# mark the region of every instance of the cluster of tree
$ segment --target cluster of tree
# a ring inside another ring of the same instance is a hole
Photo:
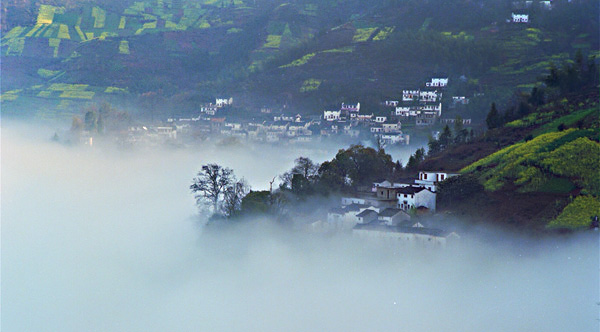
[[[572,92],[576,92],[588,88],[597,87],[599,79],[598,74],[598,68],[595,56],[589,56],[586,62],[580,49],[576,54],[573,63],[564,63],[561,68],[557,68],[554,64],[551,65],[550,72],[548,76],[544,80],[548,87],[557,89],[559,93],[559,96],[564,96]]]
[[[194,196],[199,207],[210,207],[214,216],[220,216],[229,218],[235,216],[242,206],[242,199],[250,192],[250,187],[244,179],[237,179],[234,173],[231,169],[215,164],[207,164],[203,166],[194,179],[190,189]]]
[[[341,149],[332,160],[326,161],[319,165],[313,162],[309,158],[303,157],[298,158],[294,167],[289,171],[280,176],[281,182],[280,189],[291,193],[298,197],[303,197],[313,194],[320,194],[324,195],[334,192],[352,191],[371,184],[374,180],[384,177],[392,177],[402,170],[401,164],[393,161],[391,156],[382,149],[378,150],[360,145],[353,145],[346,149]]]
[[[278,217],[285,216],[286,205],[291,201],[302,200],[311,195],[327,195],[333,192],[351,191],[370,184],[377,179],[383,177],[398,177],[403,170],[399,161],[394,163],[390,155],[382,149],[378,150],[360,145],[353,145],[346,149],[341,149],[332,160],[319,164],[306,157],[300,157],[295,160],[295,166],[289,171],[280,176],[281,183],[278,189],[265,191],[252,191],[244,179],[237,179],[232,169],[215,164],[203,165],[191,184],[190,189],[196,199],[199,208],[211,210],[213,218],[233,218],[258,214],[268,214]]]
[[[463,119],[459,116],[457,116],[454,123],[454,134],[448,125],[445,126],[442,131],[437,138],[432,136],[429,137],[428,147],[429,149],[428,154],[431,155],[438,153],[453,145],[465,143],[471,141],[474,137],[474,133],[472,129],[468,129],[464,128]]]
[[[247,185],[238,186],[245,189],[239,192],[233,190],[237,181],[231,170],[214,164],[204,166],[198,174],[190,188],[195,195],[199,206],[211,205],[214,213],[228,218],[258,214],[266,214],[279,218],[286,217],[286,206],[291,202],[304,201],[307,197],[315,195],[327,196],[331,193],[344,192],[356,190],[366,186],[370,186],[373,181],[382,177],[398,177],[403,170],[399,161],[394,163],[390,155],[382,149],[377,150],[359,145],[353,145],[346,149],[341,149],[332,160],[319,164],[306,157],[298,157],[293,168],[279,176],[280,184],[278,189],[265,191],[251,191]]]
[[[470,173],[458,176],[449,178],[439,184],[438,189],[437,203],[439,208],[450,207],[463,201],[467,201],[484,192],[484,187],[479,182],[478,177]]]
[[[566,62],[559,68],[552,64],[550,69],[550,73],[541,81],[541,85],[533,88],[530,93],[524,93],[519,95],[516,102],[501,113],[497,108],[493,102],[486,118],[487,128],[492,129],[502,127],[504,124],[523,117],[529,114],[538,107],[552,101],[567,97],[573,93],[596,88],[599,83],[599,72],[595,56],[589,56],[586,62],[580,50],[578,51],[572,63]]]
[[[130,123],[131,119],[128,113],[117,109],[105,102],[99,106],[93,105],[83,110],[84,114],[83,121],[79,116],[74,116],[72,122],[71,131],[74,133],[79,133],[84,130],[89,132],[91,134],[103,134],[107,130],[120,130],[126,128]]]
[[[405,171],[410,172],[416,172],[418,169],[420,164],[424,161],[426,156],[426,152],[424,148],[420,148],[416,150],[414,154],[410,156],[408,161],[406,165]]]

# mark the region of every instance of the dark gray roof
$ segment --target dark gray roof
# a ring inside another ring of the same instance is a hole
[[[427,188],[422,187],[418,187],[411,186],[407,187],[401,188],[398,191],[399,194],[410,194],[412,195],[426,189]]]
[[[450,234],[450,232],[439,229],[420,227],[393,226],[383,225],[378,222],[374,221],[366,224],[357,224],[353,229],[362,230],[371,230],[385,232],[391,232],[413,234],[417,234],[434,236],[439,237],[444,237]]]
[[[369,207],[369,205],[353,203],[347,206],[346,205],[346,210],[349,211],[360,211],[361,208],[365,208]]]
[[[337,208],[333,208],[329,209],[329,213],[344,214],[348,211],[347,210],[346,208],[342,208],[336,207]]]
[[[387,208],[379,213],[379,216],[384,217],[391,217],[396,215],[399,213],[403,213],[405,212],[400,209],[392,208]]]
[[[392,182],[384,178],[380,178],[373,182],[374,183],[381,183],[385,181],[387,181],[391,183]]]
[[[448,171],[442,170],[432,171],[424,170],[423,170],[419,172],[428,173],[445,173],[450,176],[451,175],[461,175],[460,173]]]
[[[367,209],[362,212],[356,215],[358,217],[362,217],[360,218],[366,217],[370,215],[376,216],[379,214],[376,211],[368,209]]]
[[[402,184],[408,184],[410,185],[415,184],[415,180],[417,179],[411,178],[401,178],[393,182],[395,183]]]

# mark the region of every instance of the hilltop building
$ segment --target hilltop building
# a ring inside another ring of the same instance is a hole
[[[443,88],[447,86],[448,84],[449,79],[447,77],[445,78],[433,78],[428,82],[425,83],[426,87],[438,87]]]
[[[527,14],[518,14],[512,13],[511,21],[514,23],[529,23],[529,15]]]

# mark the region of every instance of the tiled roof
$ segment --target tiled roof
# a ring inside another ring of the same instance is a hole
[[[405,233],[410,234],[414,234],[427,235],[439,237],[445,237],[451,233],[440,229],[420,227],[393,226],[383,225],[378,222],[371,222],[367,224],[357,224],[353,229],[360,230],[368,230],[384,232]]]

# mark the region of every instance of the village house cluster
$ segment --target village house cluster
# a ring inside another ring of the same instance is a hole
[[[528,11],[533,8],[538,8],[544,10],[551,10],[554,5],[552,0],[535,0],[537,1],[529,0],[521,0],[517,1],[513,1],[511,6],[519,11]],[[511,18],[506,20],[509,23],[530,23],[530,15],[522,12],[520,13],[511,12]]]
[[[386,100],[382,105],[393,110],[377,116],[372,112],[364,112],[360,103],[341,103],[339,108],[332,110],[324,110],[322,115],[306,116],[280,113],[264,106],[259,113],[252,117],[236,115],[232,110],[233,98],[216,98],[214,102],[200,105],[196,115],[190,117],[168,118],[165,124],[158,126],[143,126],[131,127],[127,139],[129,143],[150,142],[160,143],[175,141],[233,138],[247,141],[271,143],[307,143],[319,141],[325,138],[338,138],[351,140],[362,139],[372,139],[382,146],[405,145],[410,144],[410,136],[402,131],[402,123],[412,122],[418,126],[428,126],[438,123],[451,124],[455,119],[442,119],[442,96],[449,83],[448,77],[432,77],[418,89],[402,90],[402,100]],[[469,104],[469,99],[464,96],[453,96],[449,108]],[[471,124],[471,119],[463,119],[463,124],[467,125]]]
[[[409,144],[410,140],[410,136],[405,134],[401,131],[401,121],[397,117],[379,116],[375,116],[373,113],[369,114],[360,113],[360,103],[354,104],[342,104],[338,111],[323,111],[323,118],[325,122],[322,126],[320,136],[329,136],[341,134],[351,137],[358,137],[362,134],[370,135],[377,139],[384,145]]]
[[[338,111],[324,111],[322,116],[316,116],[288,115],[284,114],[274,115],[270,109],[262,108],[260,116],[254,118],[227,116],[224,111],[233,104],[233,99],[217,99],[216,102],[201,106],[199,114],[195,117],[183,118],[168,118],[166,126],[154,127],[149,127],[145,130],[140,127],[130,127],[130,137],[132,141],[138,141],[143,137],[150,135],[159,135],[165,140],[169,140],[184,137],[193,137],[216,138],[233,137],[248,141],[272,143],[304,143],[317,141],[327,137],[364,138],[371,136],[379,137],[383,144],[409,144],[409,136],[402,133],[400,120],[384,116],[378,116],[360,113],[360,103],[352,104],[342,103]]]
[[[446,77],[435,77],[424,83],[424,87],[420,89],[408,89],[402,90],[402,96],[401,101],[394,100],[386,101],[384,106],[392,107],[391,117],[395,119],[412,120],[419,126],[433,125],[442,115],[442,90],[448,86],[449,79]]]
[[[340,206],[332,209],[328,212],[326,221],[318,221],[309,225],[310,230],[314,232],[351,232],[355,236],[367,238],[387,239],[409,244],[445,245],[448,238],[457,238],[457,234],[439,229],[426,227],[420,221],[412,221],[410,216],[431,214],[436,211],[436,194],[438,184],[443,181],[458,174],[443,172],[435,172],[421,171],[417,179],[403,179],[394,182],[383,180],[374,182],[369,192],[363,192],[351,197],[342,197]]]
[[[402,96],[401,100],[388,100],[384,102],[384,106],[392,108],[391,114],[391,118],[401,122],[412,121],[418,126],[431,126],[438,122],[444,124],[453,123],[454,119],[441,119],[443,106],[442,102],[443,90],[448,87],[449,77],[434,77],[425,83],[423,87],[419,89],[408,89],[402,90]],[[450,108],[455,108],[459,105],[468,105],[470,100],[465,96],[453,96],[448,104]],[[463,124],[467,125],[471,124],[471,119],[463,119]],[[461,76],[460,79],[466,81],[467,77]]]
[[[534,8],[536,7],[540,9],[546,10],[550,10],[554,7],[553,0],[514,0],[516,1],[512,1],[512,7],[515,9],[521,10]]]

